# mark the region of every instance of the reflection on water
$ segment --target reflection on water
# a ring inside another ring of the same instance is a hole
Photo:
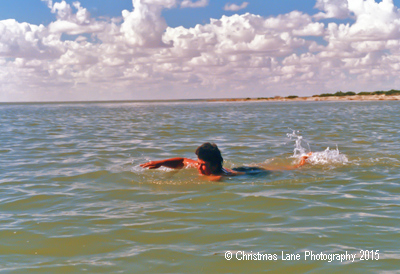
[[[360,273],[393,271],[398,269],[399,247],[400,141],[400,106],[398,102],[383,102],[297,103],[212,103],[194,102],[63,104],[0,105],[0,238],[0,266],[6,273],[125,273],[190,272],[229,273],[256,272],[270,270],[278,272],[349,272]],[[307,165],[298,170],[277,171],[267,174],[227,178],[219,182],[210,182],[198,176],[196,170],[188,169],[177,171],[167,169],[145,170],[138,165],[149,160],[178,156],[195,158],[194,151],[198,145],[208,141],[217,143],[229,168],[265,163],[278,165],[295,163],[299,156],[310,151],[314,153]],[[298,261],[281,261],[281,252],[297,254],[309,249],[315,253],[359,253],[361,249],[379,250],[380,259],[354,262]],[[278,253],[278,261],[227,261],[224,256],[226,251]]]

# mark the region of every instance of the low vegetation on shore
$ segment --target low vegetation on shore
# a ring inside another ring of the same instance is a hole
[[[384,95],[388,96],[395,95],[400,95],[400,90],[399,90],[391,89],[393,90],[385,91],[381,91],[367,92],[363,91],[363,92],[356,93],[352,91],[345,92],[339,91],[333,94],[331,93],[325,93],[318,95],[314,95],[311,97],[321,97],[340,96],[338,97],[345,96],[351,96],[358,95],[362,96],[369,95]],[[290,96],[286,97],[289,98]]]
[[[367,92],[363,91],[358,93],[351,91],[345,92],[339,91],[335,93],[325,93],[318,95],[314,95],[311,97],[336,97],[353,96],[360,95],[358,96],[379,95],[384,95],[389,96],[396,95],[400,95],[400,90],[390,89],[392,90],[386,91],[379,91]],[[261,100],[282,99],[295,99],[300,97],[296,95],[289,95],[291,96],[283,97],[279,96],[271,97],[260,97],[255,99],[253,98],[247,98],[243,100]]]
[[[213,99],[207,100],[211,102],[220,101],[275,101],[279,102],[284,101],[340,101],[356,100],[365,101],[388,100],[400,100],[400,90],[392,89],[388,91],[379,91],[367,92],[363,91],[358,93],[351,91],[345,92],[339,91],[335,93],[324,93],[319,95],[315,95],[307,97],[300,97],[296,95],[291,95],[286,97],[278,96],[271,97],[245,98],[218,99]]]

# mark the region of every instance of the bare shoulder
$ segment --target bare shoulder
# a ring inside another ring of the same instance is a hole
[[[186,158],[185,157],[183,162],[186,167],[196,167],[197,163],[197,161],[192,159]]]

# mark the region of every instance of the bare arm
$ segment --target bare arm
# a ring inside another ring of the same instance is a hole
[[[174,169],[180,169],[186,166],[194,166],[197,162],[194,160],[186,158],[172,158],[163,160],[155,161],[151,161],[140,165],[141,167],[146,168],[152,169],[156,169],[163,166],[166,167]]]
[[[278,166],[272,165],[264,166],[266,165],[259,165],[262,166],[269,170],[293,170],[298,168],[306,164],[306,160],[312,155],[312,152],[311,152],[306,155],[301,157],[300,162],[299,164],[292,166],[282,165]]]

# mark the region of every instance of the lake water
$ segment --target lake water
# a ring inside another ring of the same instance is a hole
[[[400,103],[393,101],[373,102],[225,102],[214,103],[198,102],[168,102],[45,104],[1,104],[0,110],[0,269],[7,273],[251,273],[263,271],[282,273],[392,273],[400,268]],[[173,170],[144,170],[138,165],[148,161],[180,156],[195,159],[194,150],[204,142],[215,142],[221,149],[227,168],[264,163],[275,165],[296,163],[299,152],[294,148],[306,149],[308,143],[315,156],[301,169],[227,178],[218,182],[207,181],[193,169]],[[355,260],[331,261],[328,254],[347,254],[355,255]],[[254,260],[257,254],[272,254],[261,261]],[[292,254],[292,261],[284,260],[287,254]],[[305,257],[306,252],[313,252],[314,257]],[[287,137],[295,131],[295,136]]]

